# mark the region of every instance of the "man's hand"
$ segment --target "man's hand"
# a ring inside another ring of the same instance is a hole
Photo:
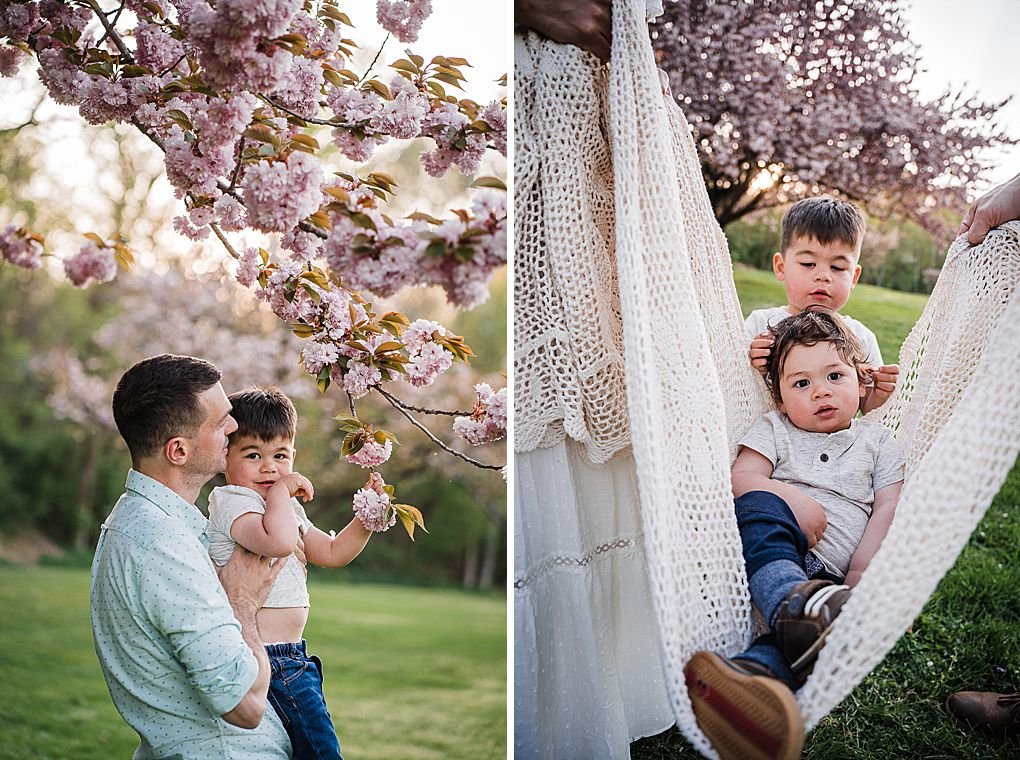
[[[770,333],[766,332],[756,336],[750,345],[749,354],[752,366],[760,373],[764,376],[767,372],[768,359],[771,353],[771,349],[774,342],[773,336]]]
[[[576,46],[593,53],[604,61],[609,61],[611,48],[611,0],[515,0],[514,15],[515,24],[528,28],[555,41]]]
[[[290,497],[300,496],[304,502],[311,501],[314,497],[314,488],[310,481],[304,476],[297,472],[293,472],[281,478],[273,485],[271,490],[276,489],[285,489]]]
[[[289,558],[281,558],[274,562],[269,558],[254,554],[238,544],[229,560],[219,571],[219,579],[234,610],[247,609],[255,612],[262,606],[276,578]]]
[[[899,365],[884,365],[870,370],[872,384],[861,401],[861,411],[865,414],[883,405],[890,397],[895,390],[899,374]]]
[[[967,233],[968,242],[974,245],[981,243],[990,229],[1013,220],[1020,219],[1020,174],[1011,180],[991,190],[972,204],[961,223],[958,234]]]

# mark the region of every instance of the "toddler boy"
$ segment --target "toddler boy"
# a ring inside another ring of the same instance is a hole
[[[334,538],[314,526],[295,497],[311,500],[315,492],[309,480],[293,469],[295,456],[296,412],[290,400],[276,388],[253,387],[228,396],[238,428],[229,437],[225,474],[228,485],[214,489],[209,497],[209,555],[218,566],[227,563],[237,543],[258,555],[289,558],[256,618],[271,663],[270,701],[291,738],[295,758],[340,758],[340,746],[322,692],[322,668],[320,658],[308,655],[302,635],[308,616],[309,602],[304,565],[293,556],[300,535],[308,562],[325,567],[344,567],[362,551],[372,534],[356,517]],[[384,494],[382,479],[374,472],[366,486]]]

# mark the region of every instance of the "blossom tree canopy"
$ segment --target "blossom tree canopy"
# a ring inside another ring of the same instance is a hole
[[[455,362],[465,362],[474,354],[464,341],[437,322],[393,312],[376,313],[366,296],[386,297],[410,286],[439,285],[451,303],[469,308],[487,299],[490,276],[506,262],[506,187],[495,177],[479,177],[470,209],[452,209],[444,219],[418,212],[396,220],[386,210],[398,187],[386,172],[341,172],[329,163],[338,152],[358,165],[368,160],[377,146],[391,140],[427,139],[420,161],[427,175],[439,178],[452,168],[474,176],[486,151],[506,155],[506,98],[483,104],[452,94],[463,87],[466,59],[437,56],[428,61],[410,51],[388,65],[386,76],[351,71],[355,42],[344,35],[352,25],[338,0],[78,0],[0,0],[0,74],[11,76],[31,57],[36,58],[39,76],[54,102],[75,106],[88,124],[130,123],[163,151],[166,176],[186,211],[173,221],[178,232],[198,241],[213,233],[237,262],[236,280],[253,289],[304,343],[299,360],[323,393],[332,383],[348,394],[352,414],[340,420],[347,460],[371,468],[388,458],[393,436],[360,423],[353,401],[376,390],[405,415],[400,400],[381,386],[399,380],[426,387]],[[66,277],[76,286],[107,282],[134,260],[130,243],[111,230],[86,233],[79,252],[62,258]],[[377,0],[378,23],[401,42],[413,43],[431,10],[430,0]],[[39,232],[11,224],[0,230],[0,252],[10,265],[37,269],[48,252]],[[489,390],[453,429],[475,444],[505,435],[505,418],[485,414],[500,404]],[[245,231],[277,236],[278,245],[236,251],[227,234]],[[325,135],[334,147],[319,145]]]
[[[919,64],[915,47],[910,41],[894,0],[786,0],[743,2],[708,0],[677,0],[668,4],[652,31],[658,65],[666,71],[701,152],[703,171],[717,219],[724,225],[752,211],[784,203],[807,191],[833,192],[866,205],[877,213],[911,216],[935,231],[940,227],[938,208],[962,208],[967,187],[986,167],[975,151],[988,145],[1014,143],[992,119],[1003,103],[986,104],[959,93],[947,93],[933,102],[922,102],[912,81]]]

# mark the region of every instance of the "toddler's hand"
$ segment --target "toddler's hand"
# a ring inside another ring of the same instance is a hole
[[[285,489],[290,497],[300,496],[304,502],[311,501],[314,497],[314,488],[310,481],[304,476],[299,473],[294,472],[279,479],[272,487],[272,489]]]
[[[376,472],[372,472],[364,487],[374,491],[381,496],[387,496],[387,495],[384,489],[385,483],[380,474]]]
[[[770,333],[761,333],[754,338],[750,345],[749,356],[752,366],[764,376],[767,372],[767,365],[774,339]]]
[[[861,412],[866,413],[883,405],[890,397],[895,390],[899,374],[899,365],[884,365],[879,367],[870,369],[871,384],[861,403]]]

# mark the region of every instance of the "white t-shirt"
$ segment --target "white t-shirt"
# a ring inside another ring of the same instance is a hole
[[[812,550],[829,571],[845,576],[871,515],[875,492],[904,479],[904,461],[901,450],[889,429],[879,423],[855,418],[848,429],[832,433],[810,432],[796,427],[783,412],[771,411],[759,418],[738,443],[767,457],[774,466],[772,479],[798,487],[822,506],[828,519],[828,525],[822,537]]]
[[[230,530],[233,522],[243,514],[250,513],[264,514],[266,507],[265,500],[257,492],[245,487],[230,485],[214,488],[209,497],[209,520],[207,529],[209,556],[218,567],[227,563],[237,543],[231,538]],[[296,607],[305,607],[309,605],[305,569],[295,555],[291,554],[286,564],[277,577],[263,607],[279,608]],[[302,536],[313,527],[297,499],[291,499],[297,520],[299,531]]]
[[[745,335],[749,344],[758,335],[767,331],[772,326],[793,315],[784,307],[772,307],[752,311],[745,321]],[[865,351],[867,363],[874,366],[880,366],[884,364],[876,337],[872,331],[859,321],[846,315],[840,314],[841,318],[861,342]]]

